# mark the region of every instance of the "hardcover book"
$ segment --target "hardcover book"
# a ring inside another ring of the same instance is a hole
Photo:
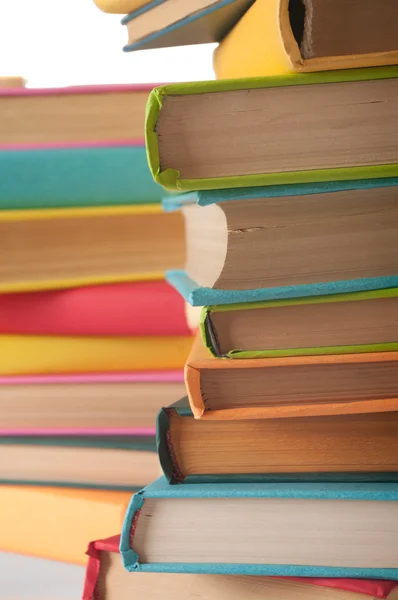
[[[131,492],[106,490],[76,489],[57,487],[15,486],[1,485],[1,494],[0,529],[1,530],[0,549],[6,552],[11,552],[83,565],[87,563],[86,552],[88,540],[108,537],[116,531],[120,531],[128,504],[131,497]]]
[[[180,0],[154,0],[131,12],[122,19],[122,24],[126,25],[128,34],[128,44],[124,47],[124,51],[128,51],[217,42],[226,35],[253,2],[253,0],[191,0],[187,3]]]
[[[164,213],[159,205],[142,205],[114,207],[0,211],[0,253],[3,258],[0,267],[0,292],[15,292],[64,288],[95,284],[163,278],[165,269],[173,265],[177,267],[183,265],[185,253],[182,216],[177,213]]]
[[[89,286],[80,288],[0,295],[0,332],[11,334],[91,336],[183,336],[190,335],[190,329],[187,322],[185,304],[180,295],[164,280],[157,281],[142,281]]]
[[[164,190],[154,182],[148,169],[144,141],[140,140],[133,143],[71,145],[67,147],[58,146],[9,148],[0,147],[0,175],[2,183],[0,190],[0,210],[37,209],[52,208],[112,206],[160,203]]]
[[[86,373],[70,375],[44,375],[0,377],[0,412],[1,416],[0,435],[39,436],[51,435],[74,436],[114,436],[118,435],[141,436],[154,436],[156,416],[162,406],[185,394],[182,369],[178,371],[150,371],[119,373]]]
[[[391,288],[385,290],[287,300],[214,306],[203,308],[200,327],[202,341],[209,349],[214,356],[232,358],[259,358],[283,356],[295,356],[356,353],[398,350],[398,325],[396,317],[398,313],[398,288]]]
[[[298,72],[318,71],[397,64],[398,60],[398,6],[395,0],[351,0],[347,2],[343,0],[326,1],[322,0],[257,0],[221,42],[214,55],[214,68],[218,78],[250,77]]]
[[[149,96],[146,121],[146,141],[151,171],[156,181],[168,189],[183,191],[251,186],[349,180],[398,176],[398,157],[395,122],[398,114],[397,87],[398,66],[370,69],[356,69],[295,76],[255,78],[176,84],[155,88]]]
[[[161,478],[133,496],[126,514],[120,546],[125,568],[132,572],[158,572],[315,577],[366,577],[398,580],[398,558],[396,552],[396,541],[398,533],[398,483],[302,483],[198,484],[170,486],[165,478]]]
[[[135,139],[141,139],[143,132],[143,118],[146,102],[153,85],[100,85],[52,88],[24,88],[0,89],[0,118],[2,125],[0,136],[0,146],[15,147],[26,145],[36,146],[52,144],[69,144],[129,142]],[[128,114],[128,126],[125,125]]]
[[[194,194],[183,194],[163,199],[163,205],[168,212],[181,207],[185,220],[186,254],[184,271],[171,269],[167,275],[169,280],[189,302],[195,305],[213,305],[259,301],[381,289],[398,286],[398,253],[396,243],[398,233],[397,178],[307,184],[199,191]]]
[[[187,336],[175,337],[95,337],[0,335],[0,375],[61,374],[123,372],[146,370],[173,370],[182,368],[192,344],[192,338]]]
[[[155,442],[154,437],[112,436],[0,436],[0,483],[42,485],[110,489],[138,489],[160,475],[160,469],[155,451]]]
[[[303,481],[398,481],[398,441],[396,433],[398,424],[398,412],[275,419],[223,420],[195,419],[190,409],[187,397],[160,411],[157,422],[157,443],[160,462],[167,480],[172,483],[214,482]]]
[[[197,337],[185,367],[185,380],[190,404],[195,418],[229,420],[359,414],[366,413],[394,412],[398,410],[398,352],[386,352],[316,356],[298,356],[274,358],[250,358],[235,360],[214,358]]]
[[[384,580],[287,578],[223,575],[206,575],[159,573],[137,573],[132,576],[124,569],[119,551],[120,534],[109,538],[95,541],[90,543],[87,551],[88,559],[84,589],[82,600],[130,600],[132,596],[140,596],[148,600],[162,600],[167,597],[176,600],[248,600],[296,600],[299,596],[308,600],[359,600],[394,599],[397,588],[397,582]]]

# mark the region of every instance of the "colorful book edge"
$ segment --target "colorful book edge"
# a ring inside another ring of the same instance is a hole
[[[242,290],[220,290],[199,286],[182,270],[170,270],[166,272],[166,280],[177,289],[187,302],[194,306],[209,306],[287,299],[314,296],[321,296],[374,290],[398,287],[398,275],[350,280],[345,280],[269,288],[262,288]]]

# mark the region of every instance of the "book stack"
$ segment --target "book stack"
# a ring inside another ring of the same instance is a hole
[[[135,591],[152,600],[162,597],[241,598],[392,598],[397,595],[398,577],[397,539],[398,531],[398,254],[396,241],[398,233],[398,70],[396,66],[286,76],[170,85],[154,89],[148,100],[146,130],[149,165],[155,180],[168,190],[186,193],[165,200],[165,208],[183,208],[187,245],[185,269],[170,270],[167,278],[191,305],[203,306],[200,331],[185,367],[186,398],[160,411],[157,423],[158,450],[164,476],[134,495],[127,511],[121,536],[92,544],[84,599],[128,598]]]
[[[160,206],[162,191],[148,173],[143,135],[143,112],[150,88],[139,86],[96,86],[87,88],[34,89],[10,88],[0,91],[0,182],[0,401],[1,549],[83,563],[88,539],[110,535],[120,529],[131,490],[138,489],[159,475],[153,422],[166,394],[171,401],[184,392],[182,367],[193,340],[186,318],[184,301],[164,279],[164,269],[171,264],[182,265],[184,254],[183,223],[181,214],[165,215]],[[34,514],[26,523],[25,514]]]

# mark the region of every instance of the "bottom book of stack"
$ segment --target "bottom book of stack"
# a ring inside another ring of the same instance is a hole
[[[380,599],[398,600],[398,582],[385,580],[308,578],[247,576],[210,574],[140,573],[131,574],[125,569],[119,551],[120,535],[90,543],[87,553],[89,557],[83,596],[83,600],[130,600],[134,597],[149,600],[162,600],[166,599],[181,600],[372,600]]]

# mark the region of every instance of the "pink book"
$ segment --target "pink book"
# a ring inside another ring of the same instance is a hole
[[[140,436],[154,436],[156,416],[159,409],[172,403],[185,394],[183,371],[155,371],[149,372],[39,376],[0,377],[0,411],[2,415],[0,430],[0,436],[113,436],[117,435]]]
[[[120,540],[120,535],[116,535],[109,538],[90,543],[87,550],[88,560],[82,600],[106,600],[109,590],[109,597],[117,596],[121,600],[126,600],[134,597],[138,584],[141,596],[148,600],[161,597],[161,593],[165,599],[183,600],[187,599],[187,589],[192,597],[205,598],[209,600],[227,600],[231,594],[231,590],[235,590],[234,597],[238,597],[240,590],[242,599],[256,599],[260,597],[259,578],[255,577],[256,583],[255,587],[248,585],[248,577],[243,578],[232,575],[223,576],[186,574],[176,573],[131,573],[122,568],[122,559],[119,552]],[[292,578],[279,578],[288,581],[297,581],[305,586],[310,584],[331,589],[330,600],[334,597],[332,590],[339,590],[363,595],[364,599],[373,599],[387,600],[394,589],[398,587],[398,581],[351,579]],[[111,554],[111,560],[100,560],[103,553]],[[265,584],[263,594],[264,600],[267,596],[267,589]],[[218,583],[214,588],[211,583],[212,579]],[[225,589],[219,582],[225,579]],[[208,593],[203,595],[204,585]],[[136,577],[142,578],[136,583]],[[278,578],[264,578],[265,583],[268,579]],[[337,600],[340,596],[336,593]]]
[[[178,292],[164,280],[90,286],[51,291],[8,294],[0,295],[0,333],[27,335],[108,336],[186,336],[191,334],[185,315],[185,302]]]

